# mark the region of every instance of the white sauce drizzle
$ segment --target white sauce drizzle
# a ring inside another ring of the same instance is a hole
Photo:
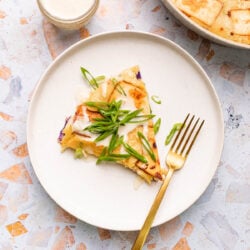
[[[107,81],[103,82],[101,85],[102,89],[102,93],[103,97],[106,97],[107,93]]]

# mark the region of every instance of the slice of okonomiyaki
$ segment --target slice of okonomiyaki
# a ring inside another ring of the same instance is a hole
[[[60,131],[59,142],[63,150],[69,148],[75,150],[75,157],[93,155],[97,157],[97,163],[104,161],[108,162],[112,161],[132,170],[149,183],[153,180],[163,180],[163,170],[161,169],[155,137],[152,118],[155,117],[151,113],[148,94],[144,83],[141,78],[140,72],[138,66],[134,66],[121,72],[118,76],[108,79],[96,86],[94,90],[90,92],[89,97],[77,107],[74,115],[67,119],[64,128]]]

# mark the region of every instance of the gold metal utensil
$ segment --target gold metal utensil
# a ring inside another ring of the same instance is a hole
[[[166,164],[168,167],[168,172],[162,184],[160,189],[157,194],[149,212],[145,221],[133,245],[132,250],[138,250],[142,249],[158,209],[160,205],[165,193],[174,171],[178,170],[182,168],[199,133],[204,123],[204,120],[200,122],[200,119],[199,117],[192,126],[195,116],[192,116],[189,121],[190,114],[188,114],[185,119],[183,123],[181,128],[177,134],[166,157]],[[197,126],[200,123],[198,127]]]

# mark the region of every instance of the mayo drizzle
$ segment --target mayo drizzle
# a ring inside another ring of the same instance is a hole
[[[103,82],[101,85],[102,89],[102,93],[103,97],[106,97],[107,91],[107,81]]]

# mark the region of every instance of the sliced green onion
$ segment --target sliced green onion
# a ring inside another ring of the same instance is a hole
[[[142,143],[143,146],[146,150],[151,158],[154,162],[156,161],[156,157],[150,144],[146,137],[140,132],[137,133],[137,134]]]
[[[110,135],[114,133],[114,132],[112,129],[111,131],[107,131],[98,136],[95,140],[95,142],[98,142],[105,139],[110,136]]]
[[[93,89],[95,89],[99,87],[99,85],[96,80],[90,72],[86,69],[82,67],[80,68],[82,73],[82,74],[85,79],[86,80],[87,80],[90,85]]]
[[[121,95],[127,96],[126,93],[123,88],[119,83],[117,79],[113,78],[111,80],[114,87]]]
[[[151,99],[157,104],[161,104],[161,101],[158,96],[154,95],[150,97],[152,98]]]
[[[103,81],[104,83],[105,77],[104,75],[102,75],[95,77],[94,80],[98,83],[98,87],[100,83],[101,84]],[[95,81],[94,83],[93,79],[90,80],[91,84],[95,84]]]
[[[161,124],[161,118],[157,118],[159,119],[155,122],[153,129],[154,129],[155,136],[158,132]]]
[[[105,102],[87,102],[84,104],[90,107],[96,108],[99,113],[102,117],[95,118],[90,125],[83,129],[98,135],[94,142],[101,141],[105,139],[110,136],[110,140],[109,145],[105,154],[99,157],[97,162],[104,160],[115,160],[112,153],[115,149],[121,145],[123,145],[129,155],[133,156],[146,164],[147,160],[144,156],[140,154],[130,146],[123,141],[123,136],[120,137],[118,134],[118,130],[120,126],[124,126],[128,123],[141,123],[153,118],[155,116],[151,114],[147,115],[140,114],[143,109],[133,110],[134,111],[124,110],[121,109],[122,104],[122,100],[116,101],[115,100],[109,103]],[[155,156],[150,145],[144,137],[143,140],[143,144],[152,159],[155,160]]]
[[[156,116],[151,114],[149,115],[144,115],[138,116],[132,119],[137,119],[142,118],[144,119],[138,120],[133,120],[126,122],[129,123],[142,123],[149,120],[154,118]]]
[[[148,162],[146,158],[142,155],[140,154],[128,144],[124,142],[123,144],[126,151],[128,153],[132,156],[144,163],[147,163]]]
[[[171,130],[166,138],[165,143],[165,145],[168,145],[171,141],[175,133],[182,128],[183,124],[184,123],[178,123],[174,124]]]
[[[119,84],[117,84],[116,87],[117,91],[121,94],[125,96],[127,96],[125,91],[123,87]]]
[[[117,130],[116,133],[113,134],[110,141],[108,148],[108,153],[111,154],[111,153],[114,149],[119,136],[117,134]]]
[[[129,113],[120,121],[120,124],[123,125],[126,123],[127,123],[134,118],[138,116],[138,114],[143,110],[141,109],[137,110],[136,110]]]
[[[101,161],[106,161],[115,162],[123,160],[128,158],[131,156],[128,154],[124,155],[126,154],[122,155],[116,155],[118,156],[113,155],[103,156],[98,158],[98,163],[103,162]]]
[[[119,81],[115,78],[112,78],[111,80],[113,84],[115,84]]]
[[[123,144],[124,136],[120,136],[116,142],[115,146],[114,150],[115,149],[121,145]]]
[[[113,134],[111,139],[110,142],[108,149],[108,153],[111,154],[115,149],[121,145],[122,145],[124,137],[125,136],[118,137],[120,136],[116,133],[114,134]]]
[[[105,156],[107,151],[107,147],[104,147],[101,153],[96,162],[96,164],[99,164],[101,162],[101,158]]]
[[[80,147],[78,148],[76,148],[74,153],[74,157],[77,159],[79,159],[83,157],[84,156],[83,151],[84,150]]]
[[[109,103],[105,102],[85,102],[84,104],[89,107],[97,108],[98,109],[102,109],[107,108]]]

